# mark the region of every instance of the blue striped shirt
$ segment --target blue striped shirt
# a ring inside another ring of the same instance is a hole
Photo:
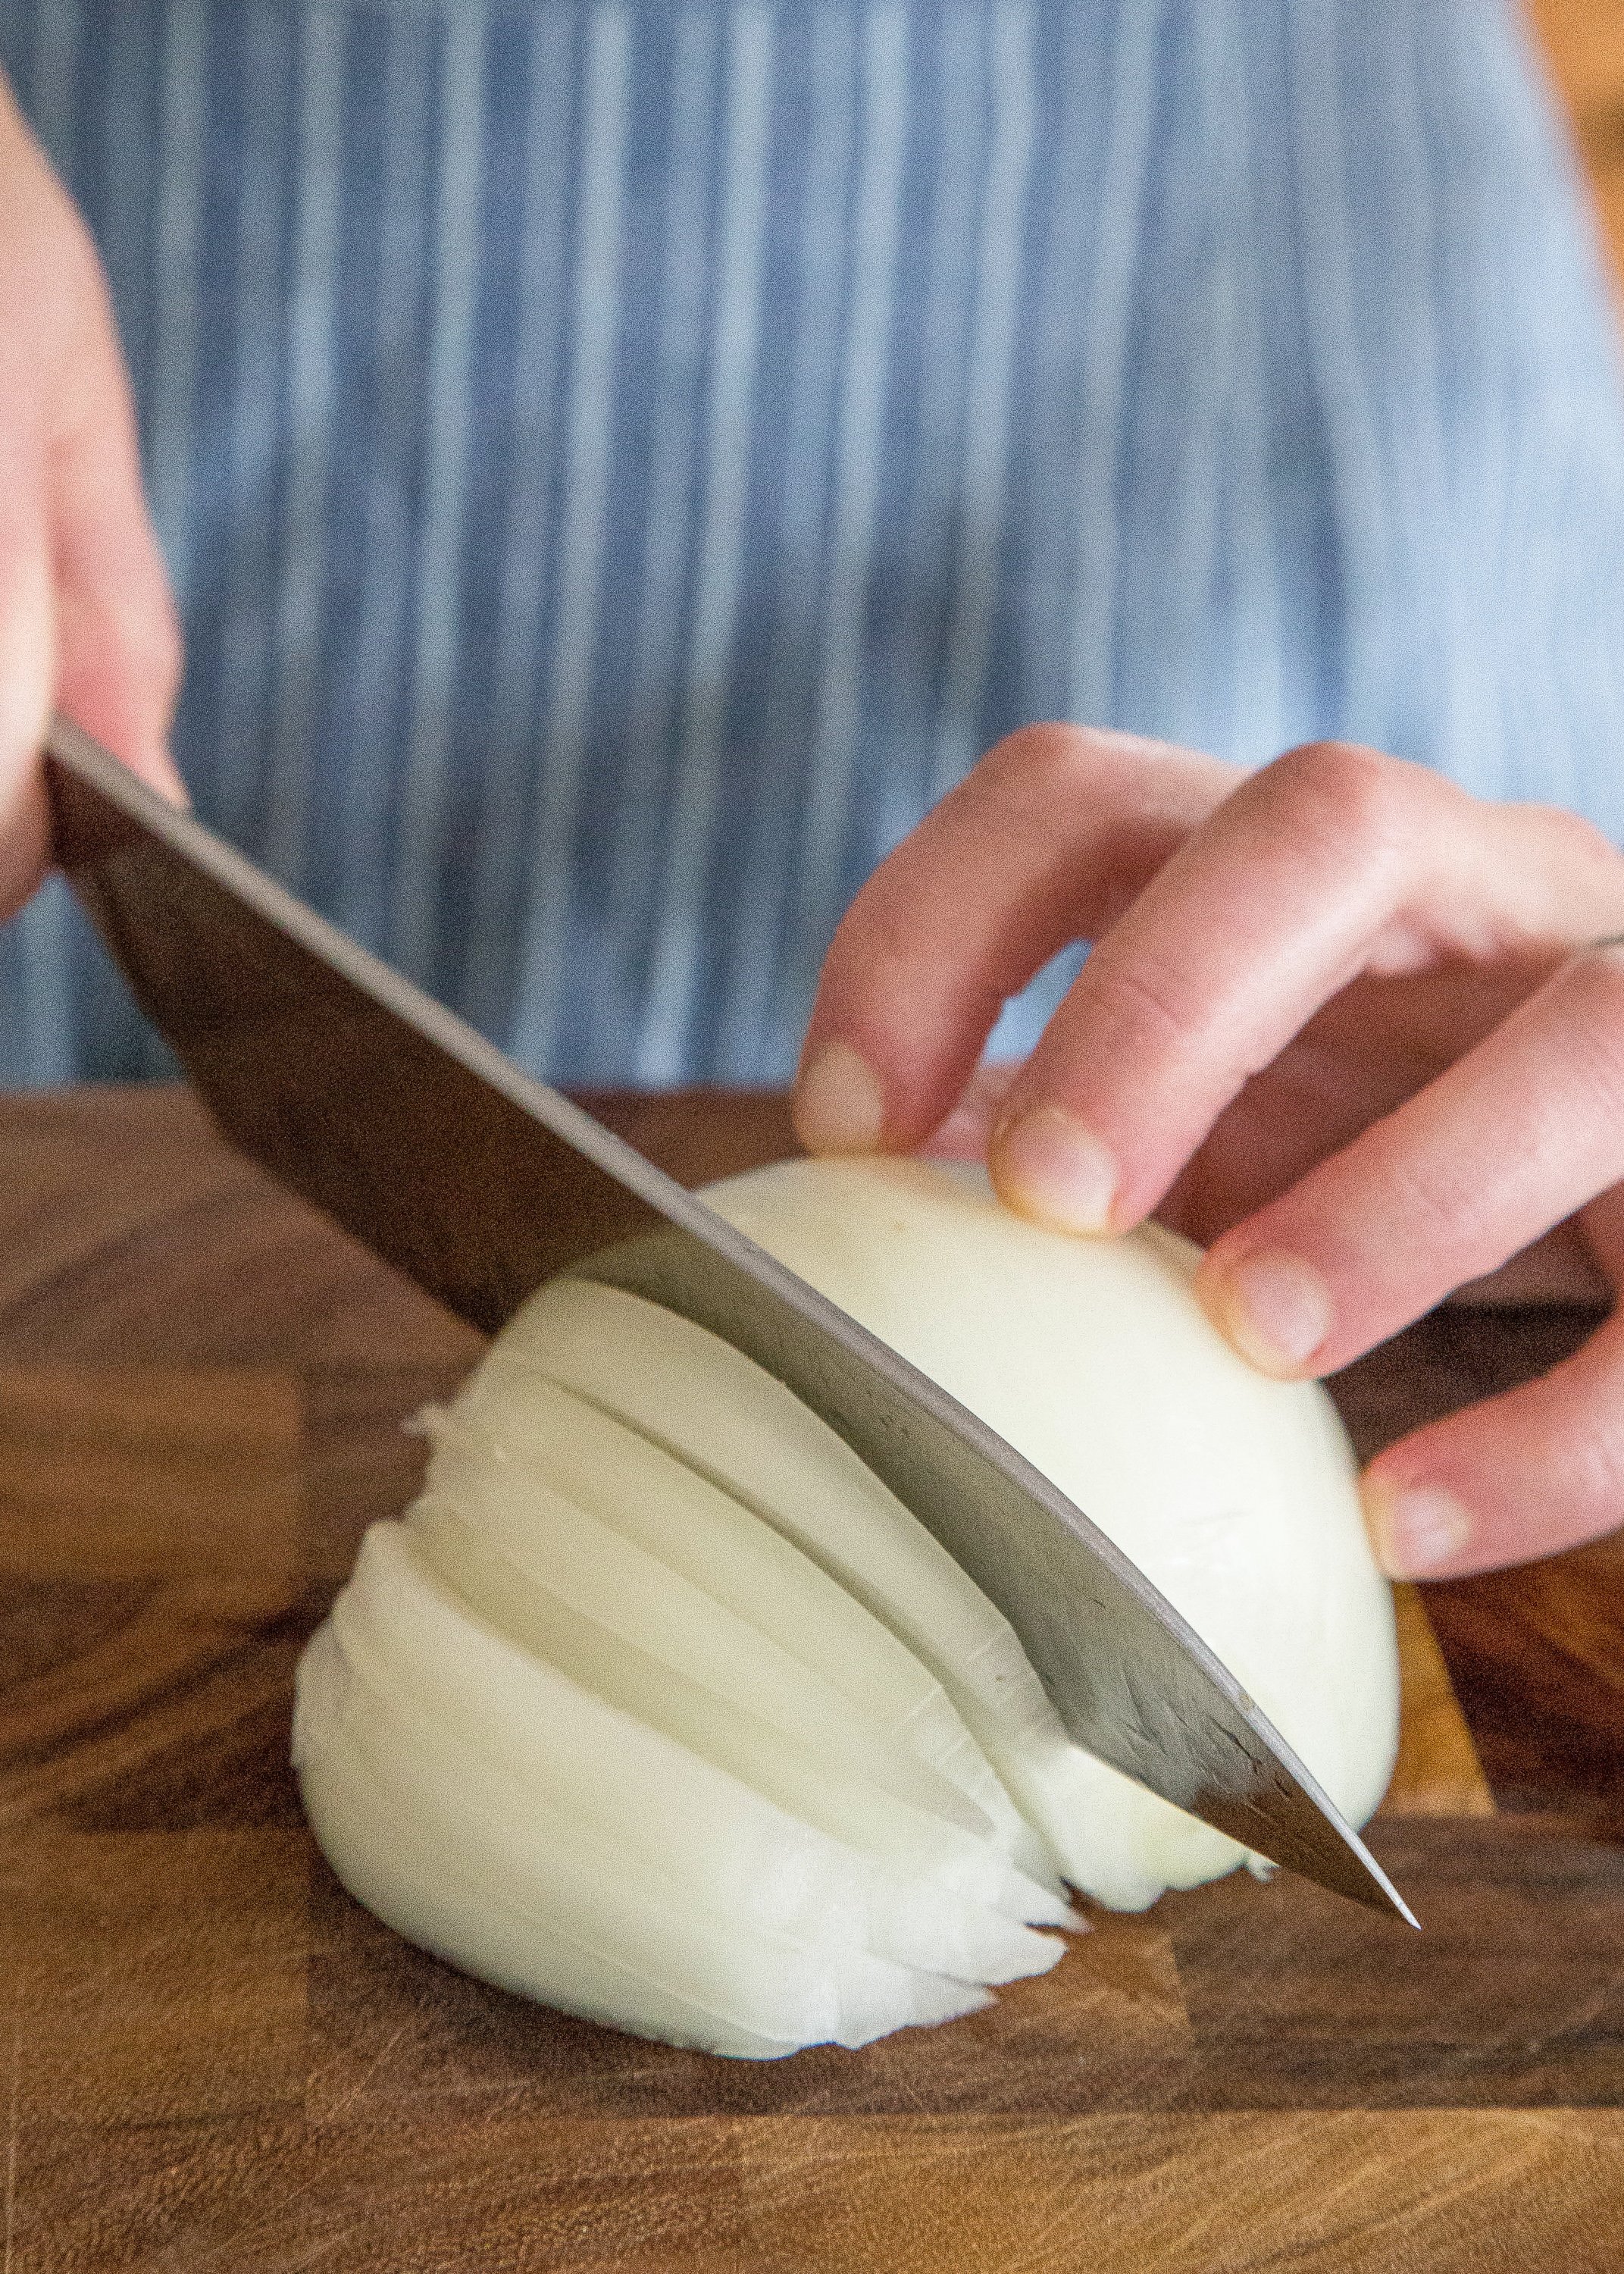
[[[1066,716],[1147,731],[1252,764],[1310,736],[1345,734],[1428,762],[1486,794],[1567,802],[1624,838],[1624,413],[1607,302],[1570,154],[1515,17],[1493,0],[0,0],[0,56],[102,246],[134,376],[155,514],[183,606],[191,656],[176,745],[203,817],[550,1077],[651,1084],[786,1076],[832,924],[865,874],[991,741],[1022,720]],[[153,1050],[57,888],[0,938],[0,1080],[139,1071]],[[1029,1040],[1041,993],[1005,1020],[1006,1044]]]

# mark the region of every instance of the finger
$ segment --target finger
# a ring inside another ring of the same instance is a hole
[[[1057,725],[1024,728],[995,749],[883,864],[859,893],[830,947],[803,1051],[795,1101],[798,1133],[810,1152],[913,1148],[936,1129],[963,1091],[1002,1007],[1055,953],[1076,938],[1097,937],[1238,778],[1221,762],[1138,738]]]
[[[1385,1451],[1370,1466],[1364,1487],[1366,1512],[1378,1559],[1394,1578],[1457,1577],[1530,1560],[1608,1533],[1624,1521],[1624,1319],[1614,1317],[1576,1353],[1544,1377],[1418,1431]]]
[[[1214,1244],[1197,1279],[1200,1298],[1229,1338],[1265,1370],[1283,1374],[1333,1371],[1412,1321],[1462,1284],[1492,1274],[1616,1181],[1624,1164],[1624,948],[1575,955],[1487,1037],[1432,1082]]]
[[[37,509],[38,486],[14,452],[0,455],[0,492],[7,501],[0,508],[0,922],[12,915],[33,892],[44,873],[49,854],[49,822],[39,756],[50,709],[55,673],[51,589],[46,535]]]
[[[168,575],[145,502],[133,410],[104,286],[94,267],[86,283],[85,347],[77,362],[74,397],[52,447],[50,497],[57,618],[57,706],[158,789],[183,802],[185,794],[168,746],[181,671],[181,641]]]
[[[1024,1211],[1079,1231],[1124,1230],[1152,1210],[1251,1076],[1270,1064],[1322,1006],[1359,973],[1417,971],[1439,960],[1525,959],[1548,968],[1576,919],[1606,930],[1613,911],[1624,913],[1624,864],[1605,840],[1561,815],[1488,807],[1427,770],[1347,746],[1325,744],[1291,753],[1249,779],[1169,859],[1091,957],[1049,1023],[994,1136],[989,1163],[1003,1195]]]

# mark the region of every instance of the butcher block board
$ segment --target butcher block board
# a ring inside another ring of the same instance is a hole
[[[476,1358],[477,1340],[225,1151],[180,1094],[156,1089],[0,1101],[0,2125],[4,2126],[3,2274],[110,2269],[570,2270],[570,2274],[1073,2274],[1149,2269],[1624,2269],[1624,1565],[1607,1547],[1505,1577],[1400,1596],[1405,1688],[1403,1755],[1372,1842],[1424,1921],[1419,1936],[1295,1880],[1236,1878],[1126,1917],[1096,1912],[1056,1971],[951,2028],[759,2066],[675,2052],[558,2016],[467,1979],[398,1940],[347,1898],[311,1845],[286,1764],[292,1668],[370,1522],[410,1498],[423,1450],[398,1425]],[[1430,1322],[1337,1386],[1363,1447],[1549,1361],[1589,1322],[1553,1314],[1455,1314]],[[646,1148],[692,1179],[787,1149],[779,1101],[716,1095],[605,1106]]]

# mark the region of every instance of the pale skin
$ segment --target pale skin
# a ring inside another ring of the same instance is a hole
[[[1153,1212],[1211,1246],[1197,1286],[1215,1321],[1252,1362],[1283,1375],[1330,1372],[1485,1274],[1507,1294],[1609,1300],[1624,1272],[1624,954],[1590,944],[1624,930],[1624,858],[1585,825],[1557,811],[1488,805],[1401,761],[1335,744],[1289,753],[1252,777],[1195,752],[1071,727],[1031,727],[997,747],[875,874],[842,924],[824,970],[797,1084],[797,1126],[811,1151],[982,1150],[1009,1204],[1084,1235],[1125,1230]],[[21,907],[47,869],[49,825],[38,751],[53,707],[74,719],[165,794],[184,797],[167,743],[182,662],[177,620],[142,489],[132,399],[103,275],[87,233],[0,79],[0,307],[27,313],[0,327],[0,921]],[[1624,1517],[1624,1318],[1613,1317],[1549,1378],[1419,1432],[1383,1453],[1366,1476],[1377,1549],[1394,1573],[1463,1572],[1539,1555],[1613,1529]],[[1002,1001],[1072,937],[1100,943],[1027,1064],[989,1074],[978,1062]]]

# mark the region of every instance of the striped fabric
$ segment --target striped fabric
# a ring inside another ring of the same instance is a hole
[[[864,874],[994,737],[1040,715],[1115,722],[1256,762],[1297,740],[1336,732],[1426,760],[1488,794],[1564,801],[1624,838],[1624,412],[1598,267],[1565,147],[1514,18],[1489,0],[0,0],[0,55],[104,248],[140,400],[149,477],[191,642],[177,747],[202,816],[543,1073],[643,1084],[786,1075],[831,926]],[[58,892],[47,892],[0,944],[0,1080],[137,1071],[152,1050]]]

